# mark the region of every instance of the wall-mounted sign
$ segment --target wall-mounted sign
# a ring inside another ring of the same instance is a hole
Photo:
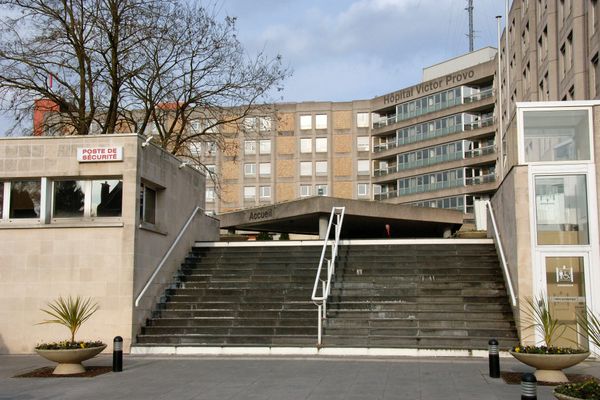
[[[122,161],[123,159],[123,147],[82,147],[77,149],[77,160],[80,162],[99,162]]]
[[[273,208],[268,209],[260,211],[250,211],[248,216],[248,220],[250,221],[261,220],[271,218],[273,217]]]

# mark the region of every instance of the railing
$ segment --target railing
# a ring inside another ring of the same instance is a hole
[[[496,150],[495,144],[483,147],[479,148],[465,151],[465,158],[471,158],[478,157],[491,154],[495,152]]]
[[[137,297],[135,301],[135,307],[138,307],[141,299],[145,293],[152,283],[157,274],[159,273],[168,258],[178,243],[192,221],[196,215],[203,208],[197,206],[193,211],[188,219],[171,245],[150,277],[147,281],[140,293]]]
[[[315,305],[317,305],[318,317],[318,346],[322,345],[322,327],[323,319],[326,319],[327,307],[327,301],[331,288],[331,282],[335,274],[335,265],[343,220],[345,211],[345,207],[333,207],[331,213],[324,241],[311,298]],[[324,280],[321,278],[324,262],[327,262],[327,274]],[[332,226],[335,230],[334,235],[334,239],[332,242],[329,238]],[[326,258],[328,245],[331,246],[330,258]],[[320,297],[316,294],[320,285],[322,291]]]
[[[480,101],[482,100],[493,96],[494,90],[491,88],[480,92],[472,94],[473,95],[464,96],[464,103],[471,103],[476,101]]]
[[[496,176],[494,172],[490,174],[472,177],[467,177],[465,180],[465,184],[468,185],[478,185],[493,182],[496,180]]]
[[[494,212],[490,201],[485,201],[485,205],[489,212],[491,221],[492,223],[494,240],[500,256],[504,277],[507,284],[512,306],[516,308],[516,298],[512,282],[511,276],[506,259],[504,253],[503,248],[497,226]]]

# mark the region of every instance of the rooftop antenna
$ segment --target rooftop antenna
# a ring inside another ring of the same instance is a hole
[[[469,31],[467,35],[469,39],[469,52],[473,52],[474,50],[474,38],[473,17],[473,0],[467,0],[467,7],[464,9],[468,11],[469,21]]]

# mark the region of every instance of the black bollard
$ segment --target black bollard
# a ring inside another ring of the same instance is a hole
[[[113,341],[113,372],[121,372],[123,367],[123,340],[121,336],[116,336]]]
[[[500,378],[500,363],[499,358],[498,341],[495,339],[490,339],[488,343],[489,345],[489,376],[492,378]]]
[[[533,373],[523,373],[521,380],[521,400],[537,400],[537,380]]]

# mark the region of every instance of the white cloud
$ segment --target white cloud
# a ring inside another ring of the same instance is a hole
[[[256,9],[248,17],[253,21],[244,21],[244,14],[240,18],[240,37],[248,49],[265,49],[269,52],[282,54],[285,62],[293,68],[294,76],[285,83],[285,101],[319,100],[343,100],[362,99],[389,92],[417,83],[420,79],[422,68],[466,52],[469,48],[465,34],[467,29],[467,16],[464,10],[466,3],[460,0],[359,0],[348,2],[306,0],[301,2],[295,1],[283,1],[274,9],[261,9],[262,2],[252,2]],[[480,0],[476,5],[475,13],[477,34],[476,46],[495,44],[496,25],[493,16],[503,11],[503,2],[496,0]]]

